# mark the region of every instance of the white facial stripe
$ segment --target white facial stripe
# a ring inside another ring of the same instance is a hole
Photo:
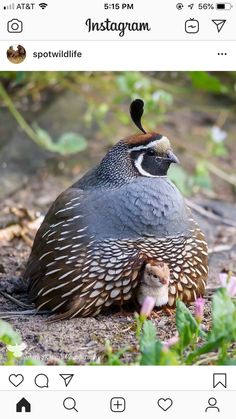
[[[129,150],[129,152],[142,150],[146,150],[150,148],[154,148],[154,150],[157,145],[160,145],[160,142],[169,142],[169,139],[167,137],[163,136],[159,139],[157,140],[155,140],[151,142],[146,145],[142,145],[135,147],[131,147],[133,148]]]
[[[135,147],[133,147],[130,151],[130,152],[134,151],[145,150],[151,148],[155,148],[155,147],[157,143],[157,141],[161,141],[160,140],[156,140],[151,142],[150,143],[145,146],[146,145],[142,145]]]
[[[147,177],[158,177],[160,176],[156,176],[149,173],[145,171],[142,167],[142,165],[144,154],[140,154],[139,156],[134,162],[135,165],[140,174]]]

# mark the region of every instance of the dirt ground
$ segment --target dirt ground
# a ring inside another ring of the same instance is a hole
[[[82,127],[82,131],[87,138],[91,139],[88,150],[75,157],[72,165],[62,159],[56,162],[46,153],[30,142],[12,121],[7,113],[0,112],[0,149],[1,153],[0,168],[0,231],[16,225],[15,230],[7,230],[8,238],[0,240],[0,316],[10,322],[21,335],[23,340],[28,345],[23,355],[49,363],[56,359],[67,361],[72,360],[77,363],[84,364],[101,360],[104,353],[105,340],[109,340],[114,350],[132,346],[132,350],[125,355],[125,362],[134,361],[136,344],[133,307],[128,307],[126,313],[109,312],[96,318],[77,319],[50,324],[46,324],[46,316],[15,315],[11,312],[26,310],[8,299],[3,293],[9,294],[24,303],[28,303],[26,291],[27,287],[21,280],[29,254],[33,237],[40,221],[52,202],[62,190],[68,186],[86,170],[102,157],[108,145],[99,135],[99,127]],[[219,181],[217,187],[222,200],[204,198],[200,196],[195,197],[192,203],[198,204],[198,209],[205,211],[202,215],[194,210],[194,215],[206,235],[210,250],[210,271],[208,285],[210,289],[218,286],[218,274],[223,269],[236,271],[236,205],[229,196],[227,184]],[[80,132],[82,123],[78,118],[85,104],[77,96],[67,92],[49,106],[38,118],[38,124],[54,133],[66,131]],[[180,138],[197,137],[201,129],[205,129],[209,121],[205,121],[203,112],[191,111],[185,106],[169,116],[162,131],[170,134],[170,139],[176,135]],[[157,335],[164,341],[175,333],[174,314],[171,318],[160,312],[159,318],[152,318],[157,327]],[[207,296],[204,324],[208,329],[211,323],[210,308],[210,300]],[[182,157],[182,164],[186,167],[191,159]],[[0,346],[0,354],[4,354],[4,348]],[[68,102],[71,110],[68,118]],[[121,137],[126,133],[117,131]],[[215,115],[211,115],[211,125]],[[236,160],[232,153],[232,163]],[[18,237],[11,239],[11,234]],[[227,219],[232,221],[227,225]]]
[[[46,316],[40,315],[35,316],[6,314],[3,313],[26,310],[19,307],[0,294],[1,317],[9,321],[22,336],[23,340],[27,345],[24,355],[38,359],[44,362],[51,362],[55,359],[67,361],[72,359],[77,363],[82,364],[102,360],[105,342],[108,339],[115,350],[130,346],[134,349],[125,355],[125,361],[129,362],[135,359],[135,349],[136,344],[133,312],[134,308],[130,306],[124,314],[114,311],[101,315],[96,318],[76,319],[50,324],[46,324]],[[231,227],[201,216],[196,213],[195,215],[206,234],[210,249],[210,272],[208,284],[209,289],[218,286],[218,273],[223,269],[236,270],[236,227]],[[16,238],[0,247],[0,292],[5,292],[24,303],[28,303],[26,289],[26,285],[22,281],[22,275],[30,250],[30,242],[35,232],[31,231],[26,238]],[[64,183],[55,178],[38,179],[36,175],[28,188],[24,188],[4,201],[4,208],[23,208],[35,208],[37,216],[47,208],[49,203],[58,193]],[[175,333],[174,313],[171,318],[160,312],[159,318],[152,318],[157,328],[157,333],[161,340],[166,340]],[[213,201],[199,200],[198,203],[206,207],[213,206],[214,212],[220,213],[222,220],[227,218],[236,221],[236,205]],[[1,217],[1,227],[9,222],[10,216],[14,218],[16,223],[20,220],[18,215],[8,213]],[[210,328],[210,299],[207,299],[204,323],[206,327]],[[226,247],[225,251],[220,250]]]

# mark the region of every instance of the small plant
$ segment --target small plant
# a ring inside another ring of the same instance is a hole
[[[87,143],[85,138],[81,135],[74,133],[63,133],[55,142],[48,132],[39,127],[36,123],[32,126],[29,125],[18,110],[16,108],[13,102],[3,86],[0,82],[0,96],[10,112],[26,135],[39,146],[49,151],[58,153],[62,155],[68,155],[77,153],[83,150],[87,147]]]
[[[14,331],[11,325],[6,322],[2,320],[0,320],[0,343],[1,343],[6,346],[6,358],[5,365],[14,365],[16,359],[19,352],[13,350],[14,347],[14,349],[21,345],[22,343],[21,337],[18,333]]]
[[[151,300],[146,306],[146,313],[142,312],[140,315],[136,315],[136,335],[138,340],[140,351],[136,364],[143,365],[211,365],[236,365],[236,351],[231,349],[232,345],[236,340],[236,305],[232,298],[236,295],[236,277],[224,274],[220,274],[220,280],[222,287],[217,290],[212,299],[212,326],[210,331],[206,332],[202,325],[204,310],[204,300],[200,297],[195,304],[195,311],[194,316],[182,301],[177,300],[176,313],[176,325],[178,334],[167,341],[163,342],[157,339],[157,332],[154,324],[146,318],[150,314]],[[113,357],[118,356],[117,362],[121,365],[122,352],[114,354],[111,347],[110,349]]]
[[[228,274],[220,274],[221,287],[215,293],[212,300],[212,325],[209,331],[204,330],[202,323],[204,312],[204,300],[200,298],[196,300],[194,313],[193,315],[183,302],[177,299],[176,314],[176,322],[177,334],[166,341],[160,341],[157,337],[157,331],[155,326],[152,321],[147,319],[153,307],[153,301],[148,300],[140,315],[135,315],[135,324],[137,343],[136,347],[127,347],[123,348],[118,351],[114,351],[109,341],[106,341],[104,353],[100,361],[91,365],[124,365],[124,354],[129,353],[136,354],[133,364],[138,365],[229,365],[236,365],[236,350],[232,349],[232,345],[236,340],[236,306],[233,298],[236,294],[236,277]],[[0,343],[6,347],[6,356],[4,362],[5,365],[37,365],[41,363],[36,360],[23,358],[23,352],[26,346],[23,342],[19,334],[15,332],[11,326],[4,321],[0,320]],[[73,360],[69,364],[74,365]]]

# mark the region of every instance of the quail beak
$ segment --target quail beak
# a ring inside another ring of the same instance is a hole
[[[170,150],[167,152],[167,157],[171,162],[172,163],[180,164],[180,162],[176,155]]]
[[[160,278],[160,281],[162,285],[167,285],[168,281],[164,278]]]

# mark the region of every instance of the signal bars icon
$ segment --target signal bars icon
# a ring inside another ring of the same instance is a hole
[[[15,5],[16,4],[13,3],[9,4],[3,7],[4,10],[14,10],[15,9]]]
[[[9,4],[3,7],[4,10],[13,10],[15,9],[15,5],[16,4],[13,3]],[[39,7],[44,10],[48,5],[47,3],[41,3],[40,2]]]
[[[40,2],[39,7],[44,10],[48,5],[47,3],[41,3]]]

